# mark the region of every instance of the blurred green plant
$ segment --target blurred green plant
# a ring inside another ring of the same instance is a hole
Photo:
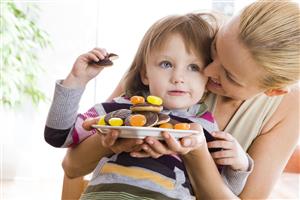
[[[0,37],[1,41],[0,50],[1,54],[0,69],[0,107],[6,107],[4,108],[14,109],[21,106],[26,102],[25,100],[29,98],[33,105],[37,105],[41,102],[46,100],[46,97],[43,91],[38,87],[38,77],[42,75],[45,70],[39,63],[38,55],[39,51],[51,45],[48,34],[37,25],[40,9],[35,3],[17,3],[12,1],[6,2],[1,1],[0,26]]]

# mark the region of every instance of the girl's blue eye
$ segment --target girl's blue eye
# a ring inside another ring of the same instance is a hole
[[[194,64],[190,64],[188,67],[188,69],[192,71],[199,72],[200,71],[200,67],[198,65]]]
[[[166,61],[163,61],[159,63],[159,66],[165,69],[172,68],[172,64],[170,62]]]

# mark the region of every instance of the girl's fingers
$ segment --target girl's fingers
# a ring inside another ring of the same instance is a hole
[[[118,137],[119,133],[117,130],[112,130],[110,133],[106,134],[105,139],[104,137],[104,142],[108,147],[109,145],[109,147],[114,145]]]
[[[222,158],[218,159],[214,159],[215,163],[219,165],[232,165],[234,163],[234,159],[232,158]]]
[[[82,56],[87,59],[88,62],[92,61],[97,62],[99,61],[99,59],[94,53],[90,52],[87,53]]]
[[[101,60],[105,58],[106,53],[104,54],[100,51],[98,49],[94,49],[91,51],[89,51],[95,55]]]
[[[145,144],[141,146],[143,147],[142,148],[144,151],[145,152],[151,157],[154,158],[158,158],[163,154],[160,154],[154,151],[151,147],[146,144]]]
[[[217,148],[228,149],[232,149],[234,144],[232,143],[234,142],[230,142],[225,140],[217,140],[213,141],[207,143],[208,148]]]
[[[142,158],[146,158],[151,156],[147,153],[143,151],[133,151],[135,152],[131,152],[130,155],[133,157]]]
[[[122,151],[128,152],[137,151],[141,150],[141,144],[137,144],[137,140],[135,139],[120,139],[119,143],[118,144],[122,149]]]
[[[162,135],[164,138],[168,148],[172,151],[175,152],[179,152],[182,148],[180,142],[173,137],[172,135],[167,132],[163,131],[162,134]]]
[[[95,129],[91,126],[97,124],[100,118],[101,117],[97,117],[95,118],[89,118],[84,121],[82,125],[82,126],[85,130],[90,131],[90,130]]]
[[[95,50],[101,52],[102,55],[106,56],[108,54],[106,49],[104,48],[99,48],[97,47],[92,50]]]
[[[227,158],[233,158],[235,156],[234,151],[230,150],[223,150],[219,151],[211,153],[211,154],[214,159]]]
[[[145,140],[146,143],[150,146],[152,150],[159,154],[170,154],[170,152],[167,147],[158,140],[154,138],[150,137],[146,137]]]

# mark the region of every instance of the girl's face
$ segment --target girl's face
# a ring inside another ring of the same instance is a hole
[[[179,34],[171,34],[168,38],[162,48],[151,52],[147,62],[145,71],[141,72],[141,78],[144,85],[149,85],[150,94],[161,97],[163,100],[163,106],[168,109],[186,109],[199,102],[199,101],[203,95],[207,81],[207,77],[203,75],[204,64],[202,59],[192,52],[187,52],[183,39]]]
[[[207,85],[208,90],[216,94],[236,100],[245,100],[254,96],[264,91],[259,84],[259,79],[265,75],[265,73],[262,68],[257,65],[251,56],[249,50],[238,41],[238,32],[239,18],[234,18],[233,20],[220,29],[212,45],[212,56],[213,62],[211,63],[205,68],[204,73],[209,79]]]

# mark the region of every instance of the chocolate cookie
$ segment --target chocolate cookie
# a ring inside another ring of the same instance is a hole
[[[169,122],[170,120],[170,119],[169,115],[167,115],[162,113],[158,113],[158,118],[159,118],[157,123],[155,124],[158,125]]]
[[[113,60],[114,60],[118,58],[118,55],[113,53],[108,54],[104,59],[103,59],[95,63],[101,66],[109,66],[113,65],[112,59]]]
[[[158,121],[159,117],[158,119],[158,114],[155,112],[138,112],[138,114],[141,114],[145,116],[147,120],[146,125],[145,123],[144,127],[150,127],[155,126]]]
[[[163,107],[161,106],[153,105],[145,102],[145,103],[136,104],[131,106],[130,109],[133,112],[143,112],[147,111],[152,112],[157,112],[157,113],[162,111],[163,109]]]
[[[129,116],[131,115],[131,110],[125,109],[119,109],[121,110],[117,110],[106,114],[104,120],[108,125],[109,123],[108,124],[109,119],[114,118],[122,118],[120,119],[124,120]]]

